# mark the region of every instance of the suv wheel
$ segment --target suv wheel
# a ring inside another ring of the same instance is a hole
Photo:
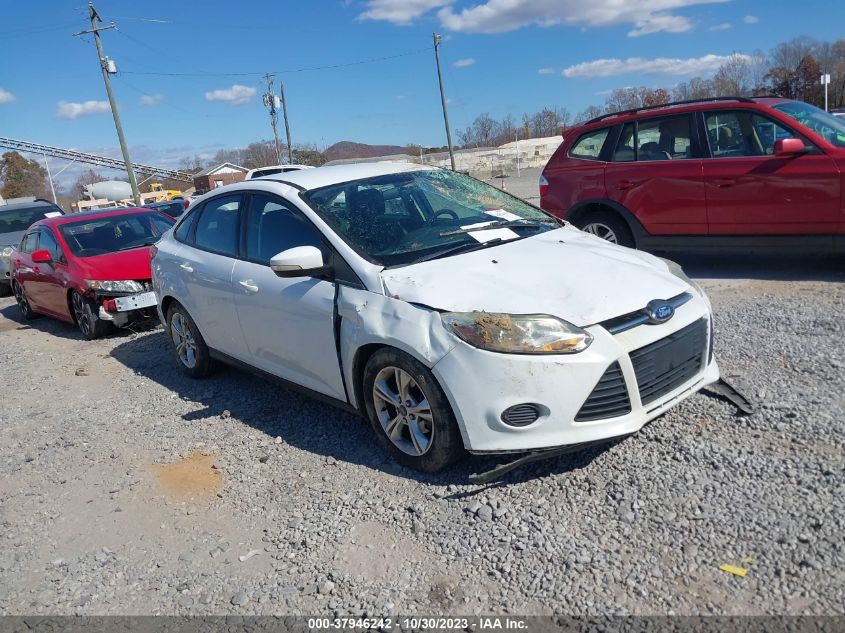
[[[169,307],[166,318],[167,330],[170,337],[178,364],[186,375],[197,378],[207,376],[213,368],[209,349],[195,323],[182,305],[175,303]]]
[[[585,215],[576,224],[581,230],[601,238],[612,243],[632,248],[635,247],[633,236],[625,221],[616,214],[609,211],[596,211]]]
[[[455,461],[464,454],[463,442],[453,412],[445,395],[429,369],[407,354],[393,348],[383,348],[373,354],[365,366],[363,380],[363,397],[367,415],[380,444],[402,465],[424,472],[437,472]]]

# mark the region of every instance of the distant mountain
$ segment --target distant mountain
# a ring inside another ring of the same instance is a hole
[[[327,148],[324,153],[327,161],[356,158],[368,158],[407,153],[405,147],[390,145],[372,145],[347,141],[341,141]]]

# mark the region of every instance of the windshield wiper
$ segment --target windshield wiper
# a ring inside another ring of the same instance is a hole
[[[500,244],[507,241],[500,238],[496,238],[485,242],[465,242],[431,253],[413,261],[412,263],[419,263],[459,253],[464,252],[469,252]]]
[[[140,244],[130,244],[117,249],[115,252],[118,252],[138,248],[150,246],[156,243],[157,239],[152,241],[146,241]]]
[[[524,228],[533,230],[537,230],[543,225],[537,222],[525,221],[499,220],[481,225],[470,226],[439,233],[439,237],[444,237],[467,233],[471,232],[487,230],[499,228]]]

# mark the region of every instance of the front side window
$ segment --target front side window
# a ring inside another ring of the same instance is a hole
[[[323,250],[322,235],[311,222],[298,211],[285,204],[281,199],[262,193],[254,193],[249,204],[246,255],[249,260],[268,265],[271,258],[282,251],[299,246],[314,246]]]
[[[230,195],[210,200],[204,206],[199,217],[196,221],[196,227],[194,244],[200,248],[224,255],[235,257],[238,252],[238,232],[241,195]]]
[[[845,147],[845,119],[834,116],[815,106],[806,103],[795,101],[791,101],[775,105],[775,109],[790,117],[809,129],[815,132],[836,147]]]
[[[445,170],[416,170],[363,179],[316,189],[302,194],[303,199],[330,225],[339,236],[370,260],[385,266],[399,265],[447,255],[462,249],[532,236],[557,227],[558,223],[551,217],[535,207],[490,185],[461,174]],[[491,234],[489,228],[478,232],[466,228],[494,223],[508,223],[507,229]]]
[[[44,227],[39,230],[40,236],[38,246],[39,250],[48,250],[51,255],[51,259],[55,262],[61,262],[65,260],[64,255],[59,245],[52,232],[49,228]]]
[[[794,133],[771,119],[751,111],[714,111],[706,114],[705,118],[708,137],[713,158],[753,157],[773,156],[775,142],[780,139],[796,137]],[[809,149],[813,147],[802,138]]]
[[[602,129],[591,131],[581,136],[572,147],[569,152],[569,157],[593,160],[598,160],[603,146],[609,132],[610,128],[602,128]]]
[[[68,248],[76,257],[90,257],[150,246],[159,240],[162,234],[173,225],[173,220],[153,211],[142,212],[101,217],[76,222],[61,224],[59,230]]]
[[[21,242],[20,249],[21,252],[29,254],[35,251],[38,239],[38,233],[34,231],[24,236]]]

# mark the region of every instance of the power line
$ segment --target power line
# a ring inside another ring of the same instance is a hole
[[[423,48],[392,55],[336,64],[270,71],[275,74],[288,73],[295,73],[335,69],[380,62],[420,54],[432,50],[432,45]],[[226,77],[259,76],[265,75],[267,71],[231,72],[224,73],[214,72],[155,72],[133,71],[120,71],[124,74],[159,76],[194,77]]]

